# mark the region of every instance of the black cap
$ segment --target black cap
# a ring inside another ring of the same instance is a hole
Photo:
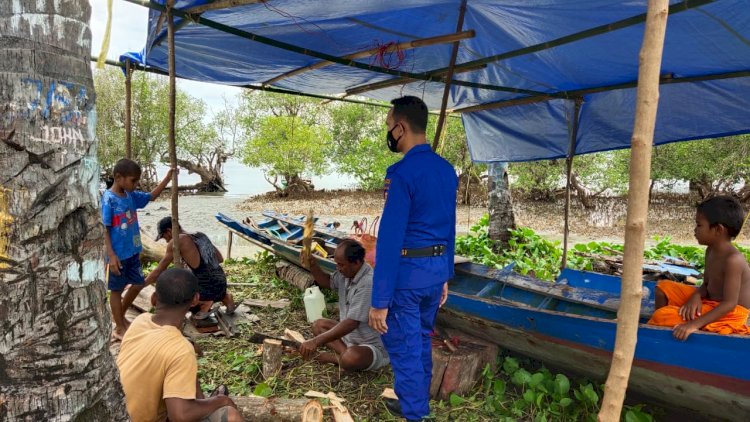
[[[163,236],[165,231],[168,230],[172,229],[172,220],[170,216],[168,216],[163,218],[158,222],[157,227],[157,236],[155,240],[156,241],[160,240]]]

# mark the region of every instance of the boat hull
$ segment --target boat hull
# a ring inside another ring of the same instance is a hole
[[[691,411],[702,416],[723,420],[750,420],[750,375],[744,360],[750,343],[748,338],[737,336],[721,336],[708,333],[696,333],[684,343],[674,340],[669,329],[641,325],[639,329],[639,338],[629,382],[629,391],[647,397],[661,405]],[[539,361],[546,365],[582,375],[601,382],[605,381],[610,365],[616,329],[615,321],[577,316],[478,299],[452,292],[443,310],[438,317],[439,322],[497,344],[503,348]]]

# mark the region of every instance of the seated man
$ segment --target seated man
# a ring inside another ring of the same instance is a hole
[[[179,246],[182,260],[192,271],[198,280],[200,291],[200,301],[197,307],[192,309],[195,318],[199,320],[207,318],[214,302],[222,301],[226,307],[226,311],[230,314],[234,312],[235,306],[232,295],[227,292],[227,283],[226,276],[220,264],[224,261],[222,255],[205,234],[200,232],[192,233],[183,232],[181,228]],[[146,284],[152,283],[173,261],[173,250],[172,221],[171,217],[165,217],[158,222],[156,240],[163,238],[168,242],[165,255],[156,268],[146,278]]]
[[[187,310],[199,300],[198,281],[191,272],[183,269],[168,269],[156,281],[156,310],[154,314],[145,313],[138,316],[125,334],[117,360],[129,415],[132,421],[190,421],[231,422],[244,420],[231,399],[226,394],[204,399],[197,380],[197,362],[193,346],[183,336],[180,330]]]
[[[733,198],[720,196],[709,199],[697,206],[695,236],[699,244],[707,246],[705,258],[704,283],[698,288],[670,281],[663,281],[658,284],[655,294],[655,311],[648,324],[674,327],[674,337],[684,341],[693,331],[702,330],[722,334],[750,334],[747,324],[750,305],[750,268],[744,256],[730,243],[740,232],[744,219],[744,213],[738,201]]]
[[[379,334],[368,325],[368,317],[371,299],[373,268],[364,261],[365,249],[356,240],[348,239],[340,243],[333,256],[338,269],[330,276],[322,271],[314,259],[311,260],[311,271],[315,281],[319,286],[337,290],[339,299],[340,321],[320,319],[313,322],[313,332],[315,337],[303,343],[298,350],[306,360],[312,358],[317,348],[323,345],[328,346],[335,353],[322,353],[315,357],[316,360],[327,363],[337,363],[343,370],[376,370],[388,364],[389,360]]]

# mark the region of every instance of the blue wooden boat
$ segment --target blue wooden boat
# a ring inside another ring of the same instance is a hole
[[[495,343],[506,349],[542,362],[546,365],[603,382],[608,372],[615,340],[617,311],[620,303],[620,277],[567,269],[552,283],[515,273],[512,266],[496,269],[469,262],[456,263],[455,278],[449,284],[450,292],[448,300],[438,317],[441,323]],[[695,415],[726,420],[750,420],[750,367],[744,363],[750,349],[750,336],[722,335],[702,332],[694,333],[684,342],[674,340],[671,329],[641,324],[628,391],[644,396],[662,405],[691,411]],[[262,220],[250,223],[239,222],[221,214],[217,215],[219,222],[243,237],[289,261],[299,265],[300,239],[304,218],[266,212]],[[348,235],[329,226],[315,225],[316,236],[331,249]],[[654,282],[644,281],[640,322],[645,323],[653,310]],[[331,259],[315,256],[324,271],[333,272],[336,266]]]
[[[619,277],[569,270],[564,271],[557,283],[548,283],[547,297],[540,299],[539,290],[535,288],[541,281],[473,264],[457,264],[455,280],[451,282],[449,298],[438,318],[441,323],[495,343],[506,349],[542,362],[547,365],[580,374],[595,380],[604,381],[609,370],[616,331],[616,311],[619,304]],[[641,324],[628,388],[629,392],[645,396],[662,405],[689,411],[698,421],[708,418],[737,421],[750,421],[750,367],[746,363],[750,345],[750,336],[716,334],[704,332],[693,333],[685,342],[674,340],[671,329]],[[641,316],[644,323],[653,308],[653,282],[644,282],[645,289]]]

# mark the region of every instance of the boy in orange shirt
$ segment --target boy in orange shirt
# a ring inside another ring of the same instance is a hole
[[[744,219],[744,213],[739,202],[733,198],[726,196],[718,196],[706,200],[697,207],[695,236],[699,244],[707,246],[705,258],[704,283],[698,288],[670,281],[663,281],[658,284],[655,294],[655,311],[648,324],[674,327],[674,337],[684,341],[693,331],[702,330],[722,334],[750,334],[747,324],[750,305],[750,268],[744,256],[730,243],[740,232]]]

